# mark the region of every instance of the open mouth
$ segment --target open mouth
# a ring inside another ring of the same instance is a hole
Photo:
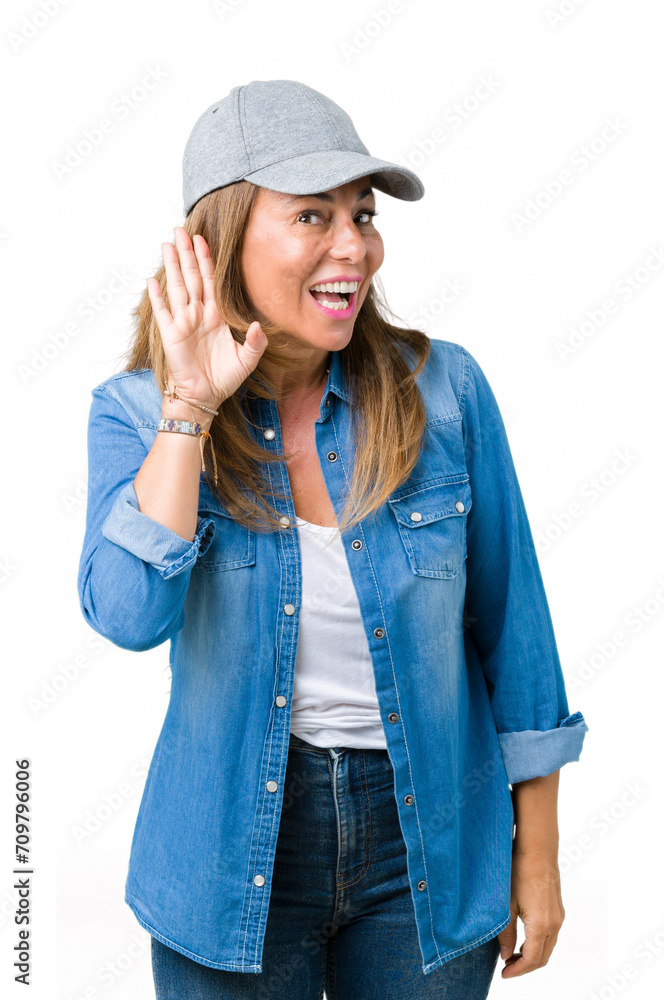
[[[338,287],[336,291],[330,289],[330,285],[315,285],[309,291],[320,310],[329,315],[338,318],[346,318],[352,314],[360,282],[339,282],[333,283]]]

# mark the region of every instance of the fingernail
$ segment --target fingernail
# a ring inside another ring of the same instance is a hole
[[[510,952],[510,951],[509,947],[505,946],[501,946],[500,952],[501,956],[503,959],[509,956]]]

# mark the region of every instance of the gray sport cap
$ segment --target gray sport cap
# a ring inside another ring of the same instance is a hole
[[[213,190],[244,179],[262,187],[285,193],[307,195],[331,189],[363,176],[370,175],[373,186],[387,194],[406,201],[417,201],[424,195],[424,187],[418,176],[408,168],[371,156],[359,137],[349,115],[331,99],[301,82],[290,80],[267,80],[237,86],[224,98],[210,106],[197,120],[187,141],[183,158],[183,192],[185,217],[201,197]]]

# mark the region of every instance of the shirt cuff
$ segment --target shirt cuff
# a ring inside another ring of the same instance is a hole
[[[555,729],[543,731],[530,730],[498,734],[500,745],[509,785],[535,777],[547,775],[559,769],[566,763],[579,760],[584,738],[588,728],[581,712],[577,712],[560,721]]]
[[[134,485],[132,480],[120,490],[101,528],[102,535],[154,567],[164,579],[168,579],[190,567],[208,548],[214,535],[215,525],[213,519],[197,517],[196,537],[190,541],[140,511]]]

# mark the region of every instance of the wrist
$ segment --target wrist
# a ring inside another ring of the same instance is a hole
[[[513,853],[534,858],[551,859],[557,860],[559,852],[559,840],[557,836],[547,836],[535,838],[524,836],[520,837],[517,830],[513,842]]]
[[[207,413],[194,407],[190,408],[184,401],[167,398],[162,402],[161,415],[168,419],[192,421],[199,423],[203,430],[209,431],[211,425],[214,418],[212,414]]]

